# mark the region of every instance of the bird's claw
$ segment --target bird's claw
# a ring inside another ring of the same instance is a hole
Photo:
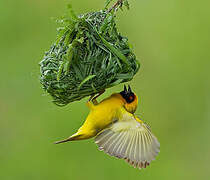
[[[98,104],[97,100],[95,100],[105,92],[105,90],[102,90],[102,91],[97,94],[99,95],[94,94],[90,96],[92,97],[89,98],[88,102],[92,102],[94,105]],[[95,97],[95,95],[96,95],[96,96]]]

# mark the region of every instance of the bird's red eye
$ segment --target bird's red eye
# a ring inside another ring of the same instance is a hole
[[[133,99],[132,95],[131,97],[130,95],[129,100],[132,101]]]

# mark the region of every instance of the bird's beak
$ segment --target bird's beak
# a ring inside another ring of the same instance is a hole
[[[129,95],[133,93],[129,84],[127,89],[126,85],[124,85],[124,90],[120,92],[123,94],[128,95]]]
[[[128,85],[128,94],[131,94],[132,92],[130,85]]]
[[[124,92],[127,93],[127,88],[125,84],[124,87]]]
[[[123,93],[126,94],[131,94],[132,92],[130,85],[128,85],[128,90],[125,84],[124,86],[124,90]]]

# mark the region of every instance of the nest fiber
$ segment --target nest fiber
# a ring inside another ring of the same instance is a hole
[[[60,24],[57,41],[53,44],[40,63],[41,74],[40,79],[43,89],[47,91],[53,98],[53,102],[60,106],[63,106],[71,102],[75,101],[102,91],[107,88],[117,85],[124,82],[130,81],[139,69],[139,64],[129,45],[127,38],[119,34],[116,27],[115,16],[112,12],[101,11],[84,14],[77,17],[70,9],[69,11],[69,15],[59,20]]]

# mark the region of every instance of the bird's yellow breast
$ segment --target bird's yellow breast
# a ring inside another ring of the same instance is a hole
[[[106,127],[110,124],[117,118],[121,115],[120,110],[123,106],[124,105],[124,101],[123,100],[119,94],[114,94],[109,97],[110,98],[105,99],[98,104],[91,108],[90,112],[84,124],[81,128],[80,131],[82,131],[85,133],[91,133],[95,135],[100,131]]]

